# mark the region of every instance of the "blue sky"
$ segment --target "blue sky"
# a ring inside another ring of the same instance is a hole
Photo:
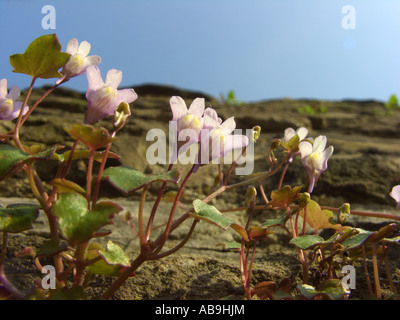
[[[92,44],[91,54],[101,55],[102,62],[99,66],[104,78],[109,69],[115,68],[123,71],[122,86],[134,87],[144,83],[160,83],[204,92],[216,96],[234,89],[238,100],[253,101],[286,97],[337,100],[348,98],[387,100],[391,94],[400,95],[400,0],[344,0],[154,0],[105,1],[101,0],[60,0],[56,1],[26,0],[0,0],[1,49],[0,54],[0,78],[7,78],[9,86],[16,85],[26,89],[30,80],[26,75],[12,73],[12,68],[9,64],[9,55],[16,53],[23,53],[31,41],[43,34],[56,33],[64,51],[70,38],[77,38],[79,42],[86,40]],[[56,10],[56,30],[42,28],[42,6],[52,4]],[[342,20],[348,15],[341,13],[344,5],[351,5],[355,10],[355,29],[343,29]],[[85,92],[88,86],[85,75],[70,80],[65,86]],[[46,80],[37,84],[52,84],[54,80]]]

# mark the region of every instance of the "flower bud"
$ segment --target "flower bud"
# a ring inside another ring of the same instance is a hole
[[[257,194],[256,188],[253,186],[249,186],[246,193],[245,198],[245,203],[247,207],[250,207],[253,202],[254,204],[255,198]]]
[[[130,108],[128,103],[123,101],[118,106],[115,111],[113,121],[114,130],[117,131],[121,129],[125,124],[126,120],[131,114]]]
[[[253,142],[256,142],[258,139],[261,133],[261,127],[257,125],[258,126],[253,127]]]

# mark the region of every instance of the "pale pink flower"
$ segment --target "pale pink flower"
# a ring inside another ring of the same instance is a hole
[[[391,192],[390,195],[397,203],[397,207],[400,211],[400,185],[397,185],[393,187]]]
[[[208,163],[214,159],[219,159],[224,157],[231,151],[238,148],[246,147],[249,143],[248,137],[244,135],[232,134],[236,127],[236,124],[233,116],[223,122],[218,116],[216,111],[211,108],[207,108],[204,113],[204,125],[200,135],[200,147],[199,162],[196,166],[194,171],[196,171],[200,165]]]
[[[326,136],[318,136],[312,144],[310,141],[301,141],[299,144],[299,149],[301,154],[302,162],[307,171],[307,175],[309,182],[309,186],[308,191],[310,194],[313,190],[314,186],[322,172],[327,169],[327,162],[329,158],[332,154],[334,150],[333,145],[325,149],[326,144],[327,140]]]
[[[189,146],[199,141],[199,137],[200,131],[203,127],[203,115],[205,107],[205,102],[204,98],[195,98],[188,109],[184,100],[178,96],[173,96],[170,100],[170,104],[173,117],[171,123],[171,127],[175,136],[175,146],[173,154],[171,158],[171,163],[174,163],[180,153],[186,151]]]
[[[84,41],[79,44],[77,39],[74,38],[69,41],[67,45],[66,52],[70,54],[71,56],[69,60],[63,68],[61,72],[64,75],[55,83],[59,83],[65,81],[73,77],[84,74],[89,66],[96,66],[101,63],[101,58],[96,55],[88,56],[92,45],[86,41]]]
[[[16,101],[20,95],[20,90],[18,86],[13,86],[8,93],[7,80],[3,78],[0,82],[0,120],[12,120],[18,117],[22,106],[22,101]],[[28,111],[29,107],[25,106],[22,113],[24,114]]]
[[[100,71],[96,66],[92,66],[87,69],[88,89],[86,93],[86,97],[88,101],[88,108],[85,119],[85,123],[88,124],[94,123],[107,116],[114,114],[115,110],[121,102],[130,103],[137,99],[137,95],[133,89],[126,89],[118,90],[117,88],[122,80],[122,72],[118,70],[114,69],[109,70],[106,77],[106,81],[104,83],[101,76]]]

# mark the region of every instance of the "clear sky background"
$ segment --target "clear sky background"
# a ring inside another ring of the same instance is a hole
[[[28,0],[0,0],[0,78],[7,78],[9,86],[16,85],[26,89],[30,80],[28,76],[13,73],[9,61],[9,55],[16,53],[23,53],[31,41],[43,34],[56,33],[64,51],[70,38],[77,38],[79,42],[86,40],[92,44],[91,54],[101,55],[102,62],[99,66],[104,79],[108,69],[116,68],[123,71],[122,86],[134,87],[146,83],[159,83],[203,92],[216,96],[234,89],[238,100],[251,101],[287,97],[338,100],[347,98],[387,100],[392,93],[400,97],[400,1],[396,0],[213,0],[62,0],[55,1]],[[56,30],[42,28],[42,6],[52,4],[56,10]],[[341,10],[346,4],[355,8],[356,29],[345,29],[341,26],[344,15]],[[65,86],[84,92],[88,89],[85,75],[71,80]],[[53,79],[37,83],[54,84]]]

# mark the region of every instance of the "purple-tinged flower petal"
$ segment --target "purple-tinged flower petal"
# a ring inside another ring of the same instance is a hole
[[[73,77],[84,74],[90,66],[97,66],[101,62],[101,58],[98,56],[88,56],[91,46],[87,41],[83,41],[79,46],[78,40],[74,38],[69,41],[67,47],[66,52],[70,54],[70,58],[63,68],[61,72],[64,75],[56,81],[56,84],[66,81]]]
[[[129,103],[135,100],[137,96],[133,89],[128,89],[118,90],[114,86],[122,81],[122,72],[114,69],[110,70],[107,74],[107,80],[105,84],[101,77],[100,71],[96,66],[88,67],[87,73],[88,83],[88,89],[86,93],[86,97],[88,101],[88,109],[85,118],[85,123],[88,124],[96,122],[107,116],[114,114],[115,110],[121,102]]]
[[[10,99],[15,100],[19,97],[21,92],[19,87],[15,85],[11,88],[11,89],[7,96],[6,97]]]
[[[322,172],[327,169],[327,162],[329,158],[332,154],[334,150],[333,145],[324,150],[327,140],[325,136],[319,136],[314,140],[313,144],[308,141],[303,141],[299,143],[299,148],[301,155],[303,164],[306,169],[309,182],[309,186],[308,191],[310,194],[313,190],[314,186]]]
[[[87,69],[88,88],[88,92],[96,90],[104,86],[105,85],[101,76],[101,74],[99,68],[96,66],[92,66]]]
[[[390,193],[390,195],[397,203],[397,207],[400,211],[400,185],[397,185],[393,187]]]
[[[188,113],[193,115],[199,118],[202,117],[205,109],[205,99],[203,98],[197,98],[195,99],[194,99],[190,106],[188,110]]]
[[[2,79],[0,82],[0,99],[5,99],[7,94],[8,87],[7,86],[7,79]]]
[[[3,78],[0,82],[0,120],[13,120],[19,116],[22,105],[22,101],[16,101],[20,94],[20,90],[18,86],[13,86],[9,93],[7,93],[8,88],[7,87],[7,80]],[[23,116],[29,110],[29,106],[25,106],[22,112]]]
[[[170,103],[171,109],[173,116],[172,121],[178,121],[186,115],[187,115],[187,107],[185,102],[181,97],[177,96],[173,96],[172,98],[171,96]]]
[[[234,117],[231,117],[226,120],[220,125],[220,129],[223,130],[224,134],[229,134],[233,132],[235,130],[236,126],[236,122],[234,121]]]
[[[72,38],[74,39],[69,40],[68,45],[67,43],[66,53],[73,54],[77,52],[79,45],[78,40],[76,38]]]
[[[101,58],[98,56],[93,55],[93,56],[86,57],[84,61],[83,68],[83,69],[87,70],[90,66],[96,66],[101,63]]]
[[[122,80],[122,71],[114,69],[112,69],[108,71],[106,78],[105,84],[111,87],[116,89],[120,84]]]

